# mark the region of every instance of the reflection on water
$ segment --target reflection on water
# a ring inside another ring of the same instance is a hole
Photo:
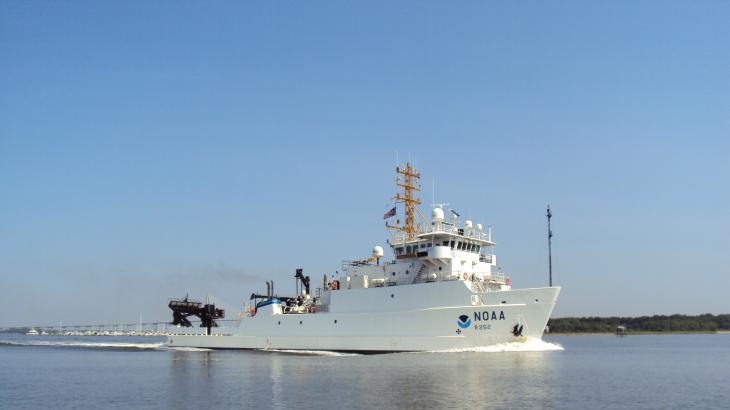
[[[566,347],[564,351],[410,353],[371,355],[307,355],[278,352],[240,351],[184,351],[161,348],[119,348],[120,339],[87,340],[72,347],[50,343],[39,344],[25,336],[13,337],[0,346],[0,409],[54,408],[63,409],[98,407],[108,409],[233,408],[533,408],[587,409],[593,408],[726,408],[730,398],[726,384],[730,377],[730,334],[717,335],[691,335],[555,337],[547,338]],[[139,339],[124,342],[148,345],[159,341]]]
[[[201,397],[207,397],[212,392],[216,391],[215,385],[217,377],[215,364],[216,362],[214,351],[183,351],[169,350],[169,356],[170,365],[169,372],[170,381],[168,398],[171,407],[180,408],[185,408],[192,403],[199,401]]]
[[[276,352],[259,352],[211,351],[207,352],[170,352],[171,395],[174,405],[183,405],[198,401],[203,397],[209,397],[212,404],[236,403],[256,407],[280,407],[293,406],[303,403],[328,407],[399,407],[508,406],[521,401],[551,405],[560,391],[554,384],[545,381],[556,379],[556,360],[560,354],[555,352],[523,352],[489,354],[471,353],[412,353],[354,356],[321,356],[295,355]]]

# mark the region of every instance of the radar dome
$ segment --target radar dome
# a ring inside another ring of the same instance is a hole
[[[372,251],[373,257],[374,257],[378,258],[383,257],[384,253],[383,248],[380,246],[374,246]]]
[[[472,225],[473,227],[472,221],[468,220],[466,220],[464,225],[466,229],[472,229]]]
[[[483,228],[482,224],[478,223],[477,225],[476,223],[476,230],[478,231],[482,231],[483,229]]]
[[[443,222],[444,220],[444,214],[443,209],[436,207],[438,208],[433,208],[432,213],[432,221],[435,222]]]

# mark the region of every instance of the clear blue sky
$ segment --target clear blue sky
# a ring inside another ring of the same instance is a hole
[[[231,310],[272,277],[280,290],[293,289],[293,271],[299,266],[315,277],[338,270],[341,260],[367,256],[374,244],[385,244],[382,216],[392,195],[395,157],[413,157],[424,175],[423,202],[431,202],[430,181],[436,178],[436,202],[448,202],[477,222],[494,225],[500,264],[518,287],[543,286],[547,281],[544,207],[554,205],[554,281],[564,287],[555,316],[730,312],[730,23],[729,1],[501,2],[215,2],[6,2],[0,5],[0,325],[128,321],[168,319],[167,297],[209,294]]]

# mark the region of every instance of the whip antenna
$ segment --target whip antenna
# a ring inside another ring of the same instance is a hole
[[[549,262],[549,286],[552,287],[552,268],[551,247],[551,240],[553,235],[551,228],[551,223],[552,213],[549,204],[547,207],[547,215],[548,227],[548,240]]]

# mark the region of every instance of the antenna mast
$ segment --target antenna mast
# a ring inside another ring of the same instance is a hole
[[[551,239],[553,235],[552,233],[551,226],[551,221],[552,215],[551,210],[549,205],[547,206],[547,210],[548,232],[548,239],[549,261],[549,286],[552,287],[552,270],[551,249]]]
[[[388,228],[402,231],[405,235],[405,239],[409,241],[414,240],[417,233],[421,230],[415,220],[415,215],[417,212],[424,221],[425,219],[417,207],[422,202],[414,195],[421,190],[418,184],[420,173],[408,162],[404,168],[396,166],[396,185],[403,189],[403,193],[399,192],[392,198],[397,202],[403,202],[405,210],[405,221],[403,226],[386,224]]]

